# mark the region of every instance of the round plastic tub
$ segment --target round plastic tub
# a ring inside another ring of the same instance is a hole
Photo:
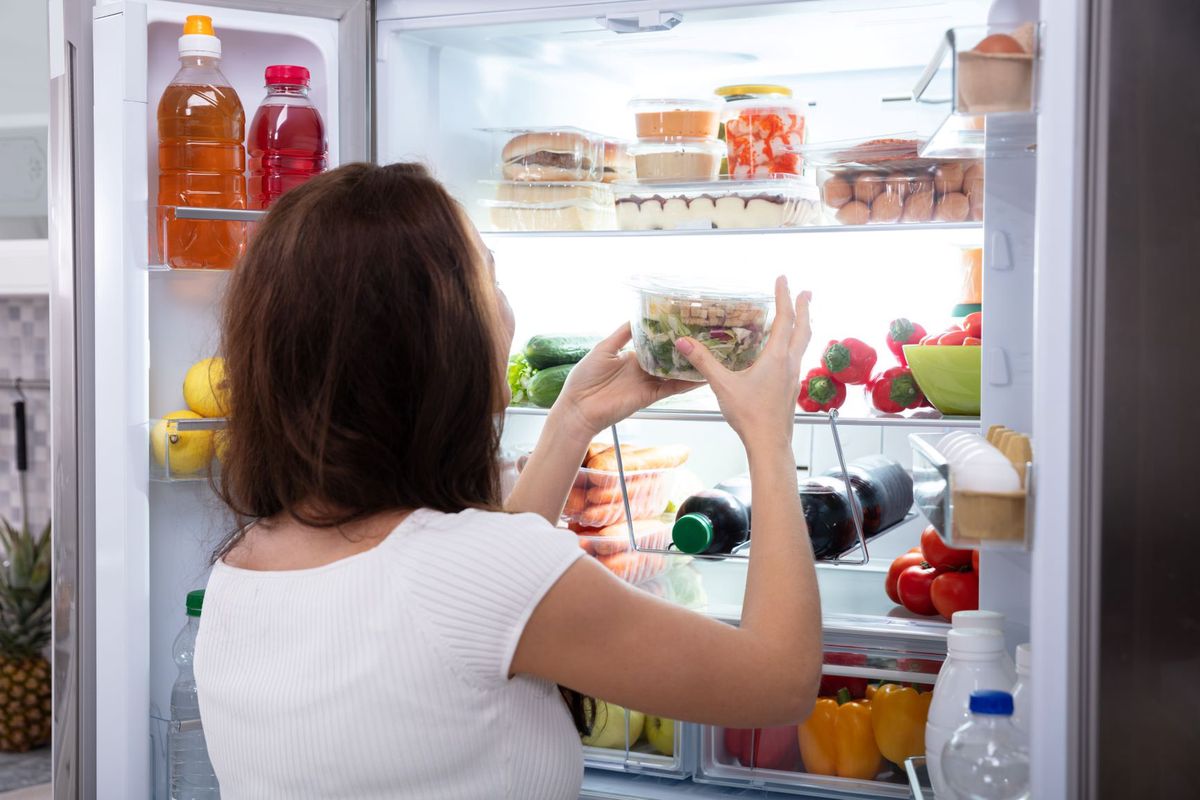
[[[728,174],[735,179],[756,179],[802,174],[803,160],[799,149],[805,142],[807,134],[806,103],[793,99],[790,88],[770,85],[723,86],[716,92],[727,100],[723,113],[728,159]]]
[[[720,105],[715,101],[694,99],[635,99],[628,104],[634,114],[638,139],[670,137],[701,138],[715,138],[718,134]]]
[[[631,282],[636,298],[632,322],[635,352],[642,369],[655,376],[701,382],[704,378],[675,347],[675,341],[682,337],[691,337],[708,348],[714,357],[728,369],[738,371],[748,368],[758,358],[766,342],[774,309],[774,295],[763,292],[729,292],[679,281],[639,278]]]

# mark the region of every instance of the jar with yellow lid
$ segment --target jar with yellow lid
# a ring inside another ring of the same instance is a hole
[[[803,163],[798,149],[806,140],[806,103],[795,100],[790,87],[767,84],[741,84],[720,87],[714,92],[726,100],[723,117],[729,176],[734,179],[764,179],[801,175]]]

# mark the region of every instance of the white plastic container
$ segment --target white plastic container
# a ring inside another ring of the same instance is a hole
[[[989,610],[970,610],[954,612],[951,622],[953,630],[990,630],[1004,635],[1004,615],[1000,612]],[[1005,650],[1002,660],[1007,670],[1015,676],[1015,666],[1013,660]]]
[[[1031,670],[1032,656],[1030,643],[1024,643],[1017,646],[1016,651],[1016,671],[1017,679],[1012,691],[1014,710],[1012,716],[1012,724],[1028,738],[1029,732],[1029,723],[1031,716],[1032,693]]]
[[[959,628],[959,612],[953,621],[955,627],[948,634],[948,656],[939,673],[928,715],[925,736],[927,767],[937,800],[960,800],[946,783],[941,768],[941,757],[944,747],[956,730],[969,720],[969,699],[972,692],[984,689],[1008,691],[1016,681],[1015,671],[1005,649],[1003,635],[996,630],[978,627]],[[968,624],[985,623],[994,625],[994,620],[986,618],[965,618]]]

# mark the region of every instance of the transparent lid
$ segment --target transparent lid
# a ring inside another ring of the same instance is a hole
[[[797,149],[805,158],[815,165],[838,166],[892,166],[896,162],[903,162],[907,166],[939,163],[933,159],[923,159],[919,157],[919,149],[923,141],[913,132],[901,132],[864,140],[845,140],[801,145]]]
[[[490,127],[480,128],[476,130],[487,133],[500,133],[512,135],[527,134],[562,134],[581,135],[591,139],[600,140],[606,138],[595,132],[572,126],[535,126],[533,127]]]
[[[670,181],[656,182],[649,185],[637,183],[618,182],[611,185],[618,198],[632,196],[674,194],[694,196],[709,194],[715,196],[781,195],[787,197],[817,199],[819,191],[816,185],[791,177],[746,180],[723,178],[713,181],[674,182]]]
[[[636,113],[678,111],[715,111],[719,108],[719,104],[716,100],[700,99],[662,98],[638,98],[630,101],[627,106]]]
[[[714,301],[721,302],[743,302],[759,304],[769,307],[773,304],[774,297],[773,292],[757,292],[732,284],[723,284],[698,282],[694,277],[663,275],[637,275],[628,281],[629,286],[645,295],[669,297],[677,299]]]

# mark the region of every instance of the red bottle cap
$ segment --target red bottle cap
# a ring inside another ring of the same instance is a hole
[[[300,85],[307,86],[310,78],[310,72],[306,67],[291,65],[273,65],[267,67],[265,71],[265,81],[267,85]]]

